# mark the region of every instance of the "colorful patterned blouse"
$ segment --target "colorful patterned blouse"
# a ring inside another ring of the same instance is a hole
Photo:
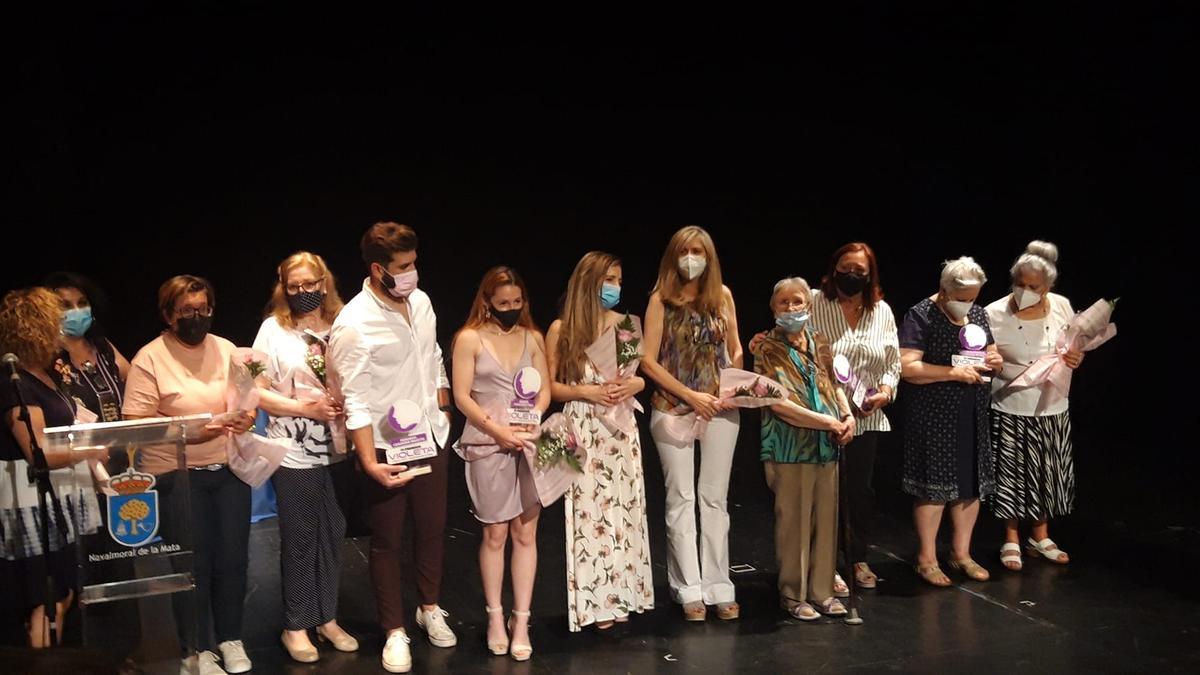
[[[790,400],[802,408],[840,418],[831,377],[832,354],[828,340],[820,334],[807,329],[807,350],[801,351],[788,342],[785,334],[778,327],[768,333],[753,353],[755,372],[778,382],[790,391]],[[822,464],[837,460],[837,450],[826,431],[797,427],[786,422],[767,408],[763,408],[761,414],[761,445],[760,460],[781,463],[809,463]]]
[[[720,380],[720,371],[730,366],[730,359],[726,345],[726,321],[722,315],[702,315],[689,304],[677,306],[664,302],[663,329],[658,358],[663,367],[686,387],[698,392],[718,395]],[[671,412],[683,402],[661,388],[653,393],[651,401],[655,409],[665,412]]]

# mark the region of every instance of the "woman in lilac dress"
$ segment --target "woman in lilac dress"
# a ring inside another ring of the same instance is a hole
[[[466,462],[466,479],[478,520],[483,523],[484,534],[478,558],[487,605],[489,650],[495,655],[509,654],[517,661],[529,660],[532,652],[528,634],[529,611],[537,565],[536,533],[541,507],[533,473],[523,449],[550,401],[550,384],[543,337],[532,321],[524,283],[513,269],[500,266],[486,272],[465,325],[455,337],[453,348],[453,391],[457,407],[468,419],[456,450]],[[512,541],[511,568],[514,608],[506,629],[501,602],[504,572],[504,550],[509,537]]]

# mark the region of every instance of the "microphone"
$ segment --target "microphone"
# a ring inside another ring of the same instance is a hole
[[[20,377],[18,368],[20,360],[15,354],[10,352],[3,355],[2,360],[3,366],[10,371],[10,380],[17,381],[21,378]]]

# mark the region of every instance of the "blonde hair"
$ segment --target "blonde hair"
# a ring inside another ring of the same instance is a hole
[[[568,282],[566,294],[560,317],[562,324],[557,346],[559,355],[555,376],[558,381],[568,383],[582,381],[586,350],[595,340],[605,312],[600,303],[599,293],[608,269],[622,263],[615,256],[599,251],[592,251],[584,255],[577,264]]]
[[[698,290],[694,302],[695,308],[702,314],[716,315],[724,312],[725,302],[721,270],[714,243],[708,233],[698,226],[690,225],[679,229],[670,239],[660,263],[658,278],[653,292],[658,292],[663,302],[675,305],[681,304],[681,289],[688,282],[682,278],[678,264],[683,247],[694,240],[699,241],[705,252],[707,261],[705,269],[698,279]]]
[[[325,299],[320,309],[322,319],[331,324],[342,308],[343,302],[338,294],[335,277],[321,256],[305,251],[301,251],[292,254],[283,260],[277,268],[277,279],[268,308],[268,313],[273,314],[281,326],[291,328],[295,326],[295,321],[288,303],[285,285],[288,274],[298,267],[307,266],[314,270],[318,278],[324,278]]]
[[[5,295],[0,303],[0,352],[13,352],[26,368],[38,367],[48,370],[59,350],[59,336],[63,313],[61,299],[54,292],[41,286],[11,291]]]

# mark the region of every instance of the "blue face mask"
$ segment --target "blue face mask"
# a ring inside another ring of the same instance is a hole
[[[93,323],[93,317],[91,307],[78,308],[70,309],[65,312],[61,324],[62,331],[66,336],[77,337],[84,336],[91,327]]]
[[[809,313],[806,311],[798,311],[796,312],[787,312],[777,315],[776,320],[776,324],[787,333],[798,333],[804,329],[809,319]]]
[[[620,299],[621,287],[605,283],[607,284],[603,284],[599,295],[602,307],[607,310],[611,309],[617,305]]]

